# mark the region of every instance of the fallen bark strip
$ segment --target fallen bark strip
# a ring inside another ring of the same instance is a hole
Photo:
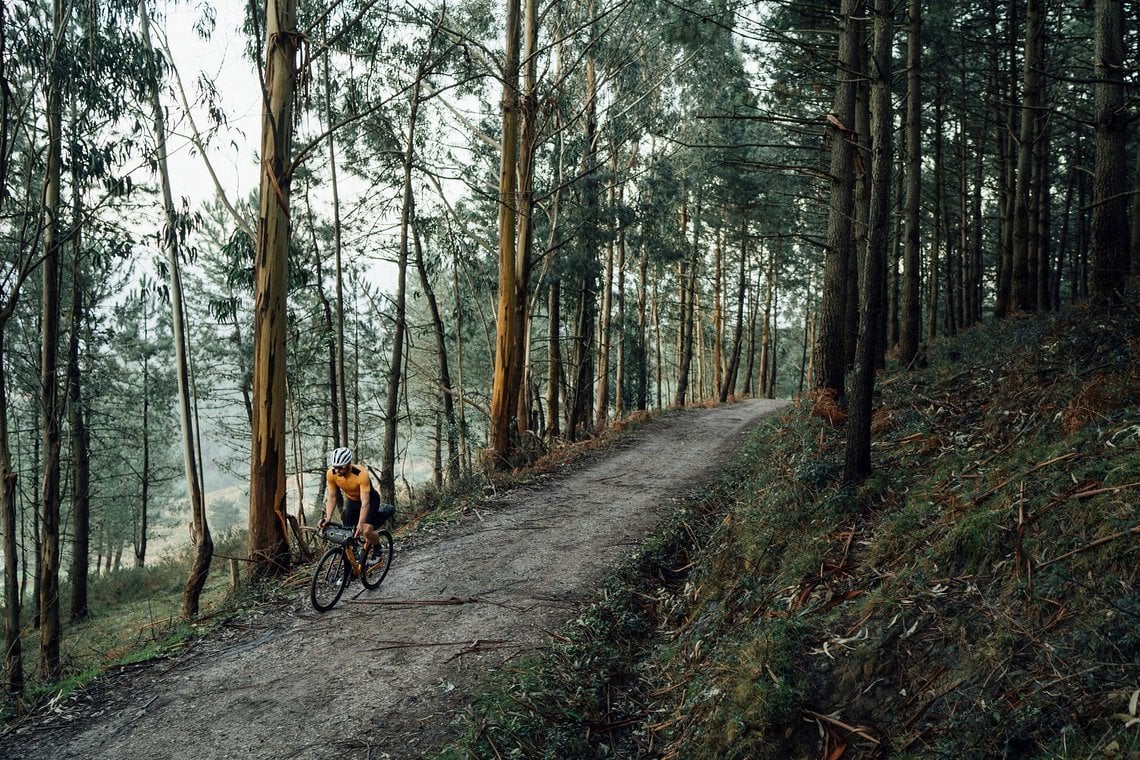
[[[381,640],[375,643],[379,645],[370,649],[370,651],[383,651],[399,649],[429,648],[438,647],[464,646],[473,651],[486,645],[508,645],[512,643],[508,640],[492,640],[477,639],[469,640],[434,642],[423,642],[392,640]]]
[[[1140,535],[1140,524],[1130,529],[1113,534],[1094,541],[1050,560],[1036,564],[1036,569],[1040,569],[1068,558],[1076,554],[1105,544],[1117,539],[1131,534],[1136,535]]]

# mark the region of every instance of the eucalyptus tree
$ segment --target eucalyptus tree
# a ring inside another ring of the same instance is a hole
[[[290,196],[293,164],[292,147],[295,90],[302,36],[297,31],[297,0],[268,0],[265,7],[264,26],[266,42],[260,158],[262,170],[254,272],[255,289],[252,382],[253,403],[249,527],[251,570],[254,575],[270,575],[288,564],[289,550],[285,531],[286,491],[285,467],[287,441],[285,423],[286,382],[286,284],[290,229]]]
[[[147,0],[139,0],[138,10],[141,40],[150,55],[146,71],[150,92],[150,102],[155,145],[154,158],[161,190],[164,223],[160,237],[167,259],[176,374],[178,391],[178,406],[184,467],[191,512],[191,537],[195,550],[191,568],[184,587],[181,614],[184,620],[192,620],[197,617],[201,592],[207,579],[213,555],[213,542],[207,520],[196,421],[190,375],[190,350],[187,344],[186,312],[183,300],[182,255],[181,244],[187,226],[175,207],[167,153],[167,128],[161,100],[158,70],[159,62],[152,45]]]

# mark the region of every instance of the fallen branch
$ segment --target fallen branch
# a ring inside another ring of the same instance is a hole
[[[1122,537],[1129,535],[1140,535],[1140,525],[1136,525],[1130,529],[1113,534],[1097,540],[1052,559],[1047,561],[1038,563],[1036,567],[1038,570],[1045,567],[1068,558],[1076,554],[1105,544]]]
[[[881,744],[879,740],[869,734],[865,728],[852,726],[832,717],[814,712],[810,710],[803,711],[818,720],[823,721],[857,735],[871,742],[876,745]]]
[[[454,606],[477,603],[486,603],[487,600],[477,597],[460,598],[455,596],[447,599],[398,600],[374,600],[368,599],[348,601],[353,604],[360,604],[390,606]]]
[[[1105,493],[1111,493],[1130,488],[1140,487],[1140,481],[1134,482],[1118,486],[1106,487],[1089,490],[1074,494],[1072,498],[1079,499],[1091,498],[1093,496]]]
[[[478,639],[474,640],[431,642],[420,642],[393,640],[382,640],[377,642],[380,646],[375,647],[370,651],[382,651],[398,649],[425,648],[459,646],[473,647],[477,648],[484,644],[504,645],[510,642],[506,640],[485,640]]]
[[[1005,480],[975,497],[972,501],[974,506],[978,505],[1013,481],[1026,476],[1030,474],[1053,464],[1065,461],[1077,456],[1077,452],[1070,452],[1070,453],[1042,462],[1020,473]]]

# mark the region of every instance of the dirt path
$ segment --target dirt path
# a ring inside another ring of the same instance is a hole
[[[693,410],[647,424],[580,466],[501,495],[495,504],[430,538],[399,546],[392,572],[379,590],[344,599],[331,613],[315,614],[301,590],[291,608],[266,614],[176,657],[112,674],[71,700],[80,702],[0,737],[0,757],[14,758],[195,758],[415,758],[450,736],[478,677],[518,653],[538,647],[591,596],[608,571],[630,554],[680,502],[716,471],[761,417],[783,403],[752,399],[711,410]],[[359,694],[358,706],[349,714],[345,693]]]

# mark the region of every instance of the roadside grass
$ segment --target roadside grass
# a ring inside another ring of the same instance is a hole
[[[251,603],[250,591],[233,593],[229,573],[219,555],[239,556],[245,541],[244,531],[235,531],[215,538],[216,557],[200,601],[200,619],[190,624],[180,620],[183,588],[190,563],[190,548],[164,557],[142,568],[123,568],[105,575],[93,575],[89,580],[89,617],[79,621],[68,621],[70,587],[65,581],[61,588],[61,623],[60,660],[64,678],[57,682],[46,681],[40,669],[39,637],[31,622],[32,610],[24,610],[25,628],[21,641],[26,687],[19,699],[7,694],[0,704],[0,722],[4,722],[60,701],[111,669],[174,654],[195,638],[204,635]]]
[[[715,491],[693,504],[612,580],[594,606],[556,633],[549,650],[490,677],[462,727],[464,738],[439,753],[440,758],[550,757],[769,758],[1140,757],[1140,393],[1140,314],[1104,316],[1079,312],[1075,318],[1012,319],[932,345],[926,370],[885,374],[877,397],[876,474],[856,488],[842,484],[844,432],[808,415],[804,401],[756,432]],[[680,536],[688,537],[682,558],[675,549]]]

